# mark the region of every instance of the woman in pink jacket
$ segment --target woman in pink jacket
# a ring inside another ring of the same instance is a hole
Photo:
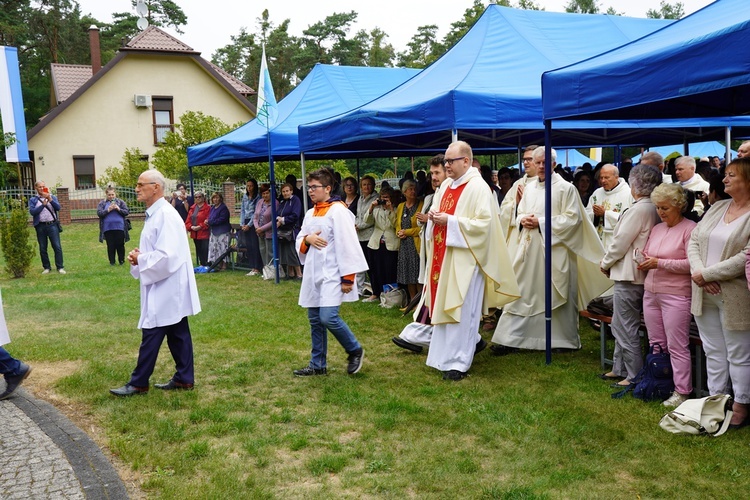
[[[691,318],[691,283],[690,266],[687,255],[687,248],[691,233],[696,223],[683,217],[683,213],[687,205],[686,191],[678,184],[661,184],[650,195],[662,223],[653,227],[642,255],[639,269],[648,271],[644,286],[643,313],[650,344],[659,344],[664,351],[670,354],[675,391],[663,404],[668,407],[675,407],[687,399],[692,391],[691,368],[691,358],[689,348],[689,329]]]

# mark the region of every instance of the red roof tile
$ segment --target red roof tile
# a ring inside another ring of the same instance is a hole
[[[54,96],[58,104],[69,98],[72,94],[92,77],[92,67],[88,65],[58,64],[54,63],[51,66],[51,73]]]
[[[246,84],[240,80],[213,63],[208,61],[212,68],[230,84],[238,92],[244,96],[247,97],[252,94],[256,94],[256,91]]]
[[[194,49],[168,34],[155,26],[150,26],[131,39],[125,46],[126,49],[137,50],[161,51],[176,52],[188,52],[195,53]]]

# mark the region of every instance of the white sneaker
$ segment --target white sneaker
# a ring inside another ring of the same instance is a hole
[[[50,269],[44,269],[42,273],[43,274],[48,274],[50,273]]]
[[[663,402],[664,407],[676,407],[678,406],[688,399],[688,396],[679,393],[675,391],[668,399]]]
[[[366,298],[362,299],[361,302],[370,303],[375,302],[379,302],[379,297],[374,296],[376,295],[371,295]]]
[[[65,270],[62,268],[61,267],[58,271],[59,274],[67,274]]]

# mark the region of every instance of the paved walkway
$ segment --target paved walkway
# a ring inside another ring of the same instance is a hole
[[[18,499],[128,499],[128,494],[116,471],[93,441],[51,405],[35,398],[20,387],[12,398],[0,401],[0,496],[3,500]],[[0,394],[4,389],[5,383],[0,376]]]

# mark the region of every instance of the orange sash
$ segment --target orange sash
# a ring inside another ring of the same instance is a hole
[[[440,273],[445,255],[446,249],[447,225],[443,226],[435,225],[433,233],[433,256],[430,267],[429,279],[431,296],[430,307],[431,315],[435,305],[435,300]],[[440,212],[450,215],[454,215],[456,206],[465,186],[469,183],[465,183],[455,188],[449,188],[441,200],[439,208]]]

